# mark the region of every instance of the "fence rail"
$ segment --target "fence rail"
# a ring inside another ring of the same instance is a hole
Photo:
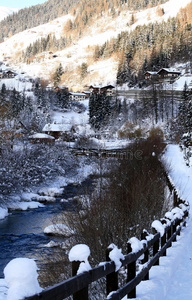
[[[102,278],[106,278],[106,299],[114,300],[121,299],[127,295],[128,298],[136,298],[136,286],[143,280],[149,280],[149,272],[152,266],[159,265],[159,258],[166,255],[166,249],[171,246],[173,241],[176,241],[177,234],[179,235],[182,228],[186,223],[186,219],[188,216],[188,210],[186,206],[183,217],[179,219],[178,218],[170,222],[167,219],[167,225],[165,225],[163,237],[159,232],[155,232],[150,240],[146,232],[143,232],[141,237],[143,246],[138,252],[132,252],[131,244],[128,242],[128,254],[125,255],[123,260],[121,260],[122,266],[127,268],[127,279],[125,284],[119,288],[118,277],[118,272],[115,271],[116,267],[115,263],[112,261],[107,261],[96,267],[90,270],[70,278],[60,283],[46,289],[41,292],[40,294],[25,298],[25,300],[62,300],[73,295],[73,300],[88,300],[88,288],[90,284]],[[140,272],[136,276],[136,263],[139,259],[143,266]],[[80,262],[73,262],[75,266],[76,271]],[[109,259],[109,248],[107,251],[107,260]],[[162,221],[162,224],[166,222],[165,217]],[[143,259],[140,259],[141,255],[145,255]]]

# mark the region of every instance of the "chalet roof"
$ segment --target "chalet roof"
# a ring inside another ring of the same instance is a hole
[[[68,93],[71,95],[78,96],[85,96],[85,94],[83,93],[78,92],[80,93],[78,93],[72,92]]]
[[[114,86],[110,85],[103,86],[101,85],[92,85],[88,88],[101,89],[107,88],[105,89],[112,88],[116,88]]]
[[[101,89],[103,87],[100,85],[92,85],[88,88]]]
[[[159,73],[164,70],[165,71],[168,73],[173,73],[180,74],[181,72],[174,68],[163,68],[159,70],[158,73]]]
[[[28,137],[31,139],[56,139],[54,137],[44,133],[36,133],[30,136]]]
[[[92,92],[85,90],[87,91],[83,91],[83,93],[90,94]]]
[[[65,86],[57,86],[54,88],[67,89],[67,87]]]
[[[106,85],[108,86],[104,86],[101,88],[106,88],[107,89],[112,88],[116,88],[112,85]]]
[[[71,130],[72,126],[72,124],[66,123],[65,124],[59,123],[57,124],[54,123],[50,124],[46,124],[42,130],[44,132],[67,132]]]
[[[155,75],[159,72],[154,71],[146,71],[145,74]]]

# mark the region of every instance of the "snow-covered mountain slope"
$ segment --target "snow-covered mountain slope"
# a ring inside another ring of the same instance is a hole
[[[132,26],[131,24],[132,11],[122,11],[118,17],[114,18],[105,15],[98,19],[93,20],[92,26],[87,28],[80,39],[74,38],[73,45],[63,50],[56,53],[54,58],[46,55],[40,55],[30,64],[19,63],[19,58],[23,50],[24,50],[32,43],[41,38],[53,33],[59,38],[63,35],[63,29],[69,18],[73,19],[72,15],[66,15],[46,24],[34,28],[17,34],[0,44],[0,60],[4,61],[5,57],[10,57],[9,64],[26,72],[31,76],[41,77],[47,79],[48,79],[61,61],[66,74],[63,84],[74,89],[81,90],[83,85],[96,84],[101,84],[115,83],[118,64],[118,58],[114,56],[103,61],[95,62],[93,58],[94,48],[95,45],[101,45],[112,38],[117,36],[120,32],[134,30],[137,25],[147,24],[151,22],[160,22],[169,18],[176,16],[180,9],[192,1],[192,0],[170,0],[160,6],[164,9],[164,15],[160,17],[156,12],[157,8],[155,7],[143,10],[135,13],[135,22]],[[86,77],[86,82],[82,81],[78,73],[78,69],[84,61],[87,63],[89,76]]]
[[[1,6],[0,7],[0,21],[7,17],[8,15],[13,14],[13,13],[18,11],[18,9],[16,8],[12,8]]]

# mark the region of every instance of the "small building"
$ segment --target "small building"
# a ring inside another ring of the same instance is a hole
[[[69,140],[72,136],[74,134],[74,130],[72,124],[64,123],[66,124],[58,123],[54,123],[50,124],[46,124],[43,129],[42,131],[47,134],[52,136],[56,139],[60,138],[61,137],[65,140]]]
[[[68,87],[62,86],[56,86],[55,88],[54,86],[54,91],[57,92],[67,92],[68,94]]]
[[[6,71],[4,71],[3,74],[2,78],[14,78],[17,74],[14,72],[10,70]]]
[[[91,85],[89,88],[91,92],[91,93],[95,93],[93,92],[101,94],[105,93],[107,96],[111,96],[115,93],[114,92],[115,87],[111,85],[102,86],[100,85]]]
[[[181,75],[181,72],[173,68],[163,68],[159,70],[158,73],[157,73],[160,78],[166,80],[170,81],[175,79],[176,78]]]
[[[158,75],[157,76],[157,72],[150,71],[146,71],[144,75],[145,79],[147,80],[151,80],[156,79]]]
[[[85,93],[78,93],[70,92],[69,95],[69,99],[73,101],[80,101],[85,100],[86,96]]]
[[[90,91],[83,91],[83,92],[86,96],[86,98],[89,98],[91,93]]]
[[[43,133],[36,133],[30,136],[29,137],[29,141],[33,144],[54,144],[55,142],[55,138],[53,136]]]

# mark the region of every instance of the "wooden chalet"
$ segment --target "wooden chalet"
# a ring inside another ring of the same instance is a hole
[[[181,76],[181,72],[175,69],[171,68],[163,68],[159,70],[158,73],[157,72],[159,78],[162,79],[166,80],[170,81],[168,80],[173,80],[179,76],[180,74]]]
[[[157,72],[150,71],[146,71],[144,75],[145,79],[147,80],[151,80],[156,79],[158,75],[157,76]]]
[[[61,136],[64,140],[68,140],[71,137],[74,132],[74,130],[72,124],[53,123],[51,124],[46,124],[43,129],[42,132],[52,136],[56,139],[60,138]]]
[[[54,86],[54,91],[57,92],[68,92],[68,87],[62,86],[56,86],[55,88]]]
[[[3,74],[2,78],[14,78],[17,74],[14,72],[10,70],[6,71],[4,71]]]
[[[83,91],[83,92],[86,96],[86,98],[89,98],[91,93],[92,92],[85,90],[87,91]]]
[[[91,93],[97,93],[101,94],[106,93],[107,96],[112,96],[114,92],[115,87],[111,85],[104,86],[98,85],[91,85],[89,88]]]
[[[80,101],[85,100],[86,96],[86,94],[84,93],[80,93],[70,92],[69,95],[69,99],[73,101]]]
[[[55,142],[55,138],[53,136],[43,133],[36,133],[32,135],[29,138],[30,143],[35,144],[54,144]]]

